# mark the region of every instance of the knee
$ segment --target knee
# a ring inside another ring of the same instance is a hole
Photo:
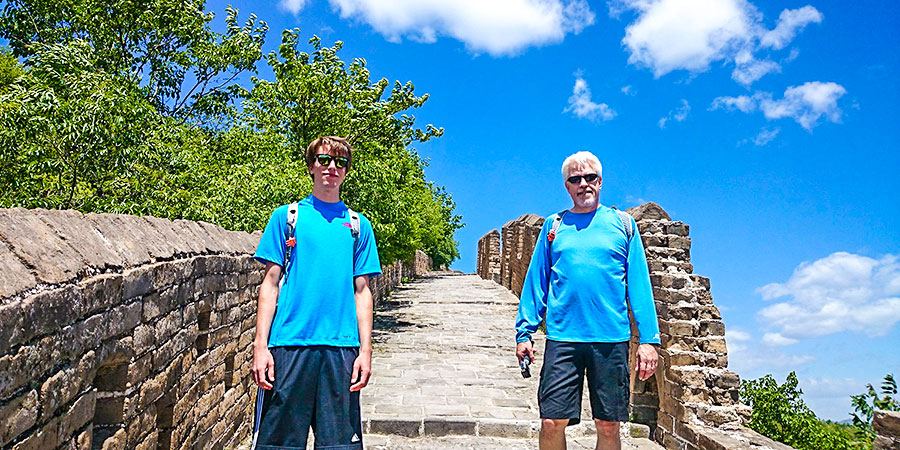
[[[620,427],[619,422],[610,422],[597,419],[594,419],[596,426],[598,434],[603,436],[610,437],[617,436],[619,433],[619,429]]]
[[[541,419],[541,430],[546,433],[553,434],[562,433],[564,432],[568,422],[568,419]]]

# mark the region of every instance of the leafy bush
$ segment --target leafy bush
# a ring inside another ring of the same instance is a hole
[[[893,377],[893,374],[886,374],[881,386],[881,397],[875,390],[872,384],[867,384],[867,392],[857,395],[851,396],[851,402],[855,412],[851,414],[854,427],[856,427],[860,435],[870,444],[874,439],[875,434],[872,424],[875,409],[891,411],[900,411],[900,401],[894,397],[898,394],[897,384]]]
[[[781,385],[769,374],[755,380],[742,380],[740,391],[741,401],[753,408],[751,421],[747,426],[763,435],[801,450],[818,450],[822,449],[849,450],[866,448],[864,443],[856,441],[853,434],[847,427],[818,420],[815,415],[805,404],[802,399],[802,390],[797,387],[798,381],[795,373],[791,372],[787,377],[785,383]]]

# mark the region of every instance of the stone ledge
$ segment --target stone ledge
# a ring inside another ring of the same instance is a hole
[[[408,437],[426,437],[462,435],[508,438],[538,438],[542,421],[536,420],[482,418],[446,416],[404,417],[382,417],[374,416],[363,420],[363,429],[366,434],[394,435]],[[649,438],[650,432],[648,425],[626,422],[621,425],[622,435],[638,438]],[[581,436],[594,436],[596,432],[592,420],[582,420],[579,424],[568,427],[567,434],[574,437]]]

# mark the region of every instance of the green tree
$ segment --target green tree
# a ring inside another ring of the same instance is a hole
[[[798,388],[798,380],[795,373],[791,372],[787,377],[785,383],[781,385],[769,374],[755,380],[742,380],[740,391],[741,401],[753,408],[751,420],[747,426],[763,435],[801,450],[833,449],[838,450],[862,448],[849,434],[842,429],[818,420],[802,399],[802,390]]]
[[[383,262],[410,257],[415,249],[425,250],[437,264],[448,264],[458,256],[453,234],[462,224],[449,193],[425,180],[425,162],[410,145],[443,135],[443,130],[429,124],[420,130],[408,111],[422,106],[429,95],[416,96],[412,83],[395,83],[387,96],[389,83],[384,79],[371,83],[363,58],[346,65],[337,55],[342,43],[326,48],[314,36],[311,54],[300,51],[299,30],[285,30],[280,48],[265,57],[276,76],[273,82],[252,77],[248,89],[237,84],[238,74],[255,71],[267,26],[252,15],[243,26],[237,24],[237,11],[228,7],[224,35],[209,30],[212,14],[203,11],[202,0],[119,0],[7,1],[0,17],[0,36],[9,39],[11,51],[0,54],[0,181],[0,207],[72,208],[87,212],[131,213],[209,221],[231,229],[250,231],[263,228],[273,208],[308,195],[312,189],[302,153],[311,140],[322,135],[346,135],[357,150],[343,195],[347,203],[372,219]]]
[[[395,82],[389,95],[385,96],[389,82],[385,79],[372,83],[364,58],[356,58],[347,66],[337,55],[343,44],[339,41],[332,47],[324,47],[316,36],[309,40],[313,52],[300,51],[300,30],[284,30],[278,51],[270,53],[266,58],[276,76],[273,81],[252,78],[253,87],[245,92],[241,124],[268,136],[281,136],[281,146],[270,154],[272,165],[303,160],[306,147],[315,138],[325,135],[346,136],[356,150],[352,169],[343,190],[345,201],[372,221],[382,258],[386,261],[410,257],[416,249],[422,249],[431,256],[436,264],[448,264],[458,256],[453,234],[462,224],[458,215],[453,214],[454,205],[449,194],[425,180],[424,168],[426,164],[409,145],[443,135],[443,129],[429,124],[423,129],[415,127],[415,117],[403,112],[423,106],[429,95],[416,96],[413,84]],[[279,203],[285,203],[307,194],[309,190],[289,192]],[[307,177],[306,168],[284,171],[288,176]]]
[[[29,59],[38,55],[49,46],[83,41],[90,50],[89,58],[96,69],[129,79],[141,87],[143,94],[152,105],[167,116],[198,123],[215,122],[225,111],[239,87],[234,80],[243,72],[255,72],[268,26],[253,15],[241,26],[237,21],[238,11],[229,7],[226,11],[226,30],[224,34],[212,31],[209,25],[215,15],[204,11],[205,0],[12,0],[5,3],[0,19],[0,36],[8,40],[15,56]]]
[[[875,439],[875,433],[871,423],[876,409],[891,411],[900,411],[900,402],[896,397],[898,391],[896,382],[893,377],[893,374],[886,374],[880,388],[881,395],[875,390],[872,384],[867,384],[867,392],[860,394],[851,396],[851,404],[854,408],[854,413],[851,413],[853,424],[858,430],[860,435],[870,443]]]

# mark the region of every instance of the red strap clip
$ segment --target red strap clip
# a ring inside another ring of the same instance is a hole
[[[286,241],[286,245],[289,247],[294,247],[296,244],[296,239],[293,237],[292,237]]]
[[[552,232],[548,232],[547,239],[548,237],[548,242],[550,242],[552,243],[555,238],[555,233],[551,231]]]

